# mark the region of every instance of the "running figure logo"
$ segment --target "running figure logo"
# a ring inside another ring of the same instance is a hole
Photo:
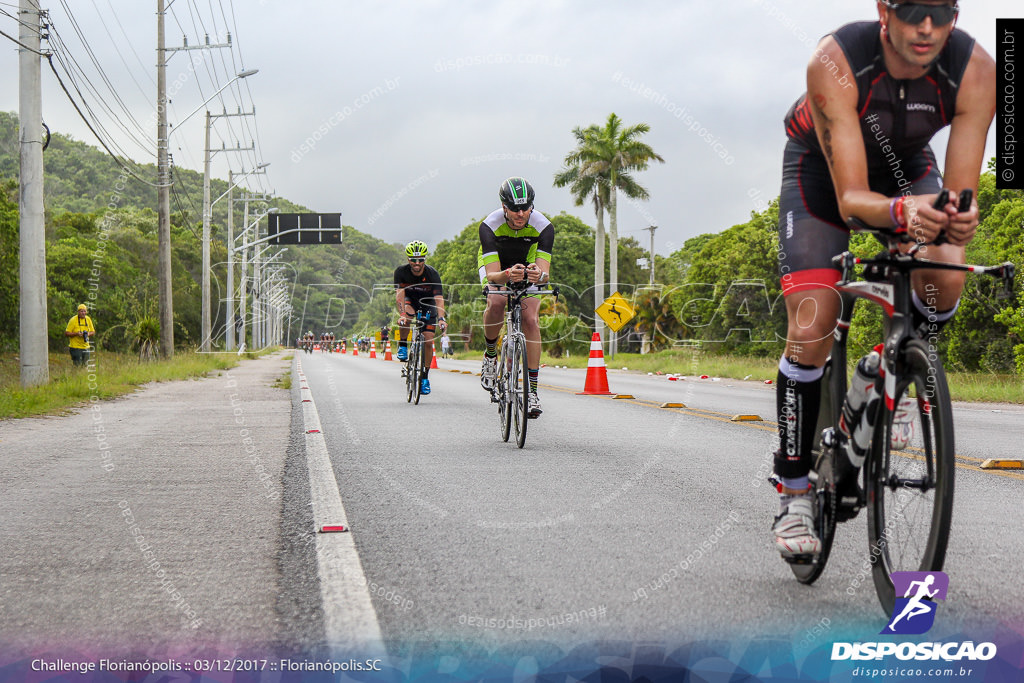
[[[898,634],[909,635],[926,633],[932,626],[937,608],[936,600],[945,600],[948,588],[948,576],[943,572],[893,572],[891,576],[897,596],[891,620],[880,634]]]

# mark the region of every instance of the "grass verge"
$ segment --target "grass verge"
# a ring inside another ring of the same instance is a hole
[[[100,351],[92,356],[90,365],[84,368],[74,368],[67,353],[51,353],[49,360],[50,381],[47,385],[24,389],[20,385],[20,367],[16,354],[4,354],[0,359],[0,419],[42,415],[63,414],[73,407],[95,399],[109,399],[129,393],[146,383],[200,377],[211,371],[227,369],[235,366],[240,358],[255,358],[258,354],[201,354],[180,351],[173,359],[140,363],[135,356]]]

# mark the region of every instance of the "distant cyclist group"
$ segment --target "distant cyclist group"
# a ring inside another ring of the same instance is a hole
[[[314,350],[319,350],[322,352],[327,352],[335,348],[337,343],[334,332],[322,332],[317,338],[312,331],[307,331],[304,335],[297,340],[297,347],[305,351],[310,353]]]

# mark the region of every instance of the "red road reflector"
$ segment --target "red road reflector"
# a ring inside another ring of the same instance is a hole
[[[302,399],[302,402],[312,402],[312,399]]]
[[[320,430],[318,429],[311,429],[306,431],[307,434],[312,433],[320,433]]]
[[[340,524],[330,524],[321,526],[319,532],[322,533],[347,532],[351,529]]]

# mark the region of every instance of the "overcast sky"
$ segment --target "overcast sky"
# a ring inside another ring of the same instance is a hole
[[[565,210],[595,224],[592,208],[574,206],[568,190],[552,188],[552,178],[573,146],[572,127],[601,123],[614,111],[628,124],[645,122],[652,128],[644,139],[666,160],[636,177],[652,194],[648,203],[620,202],[619,230],[648,244],[647,225],[657,225],[655,251],[665,256],[691,237],[739,223],[779,192],[784,113],[803,90],[806,64],[818,37],[849,21],[877,18],[871,0],[569,1],[479,3],[453,0],[376,2],[286,0],[174,0],[167,21],[167,46],[201,43],[206,30],[212,43],[224,42],[231,29],[233,48],[175,53],[168,66],[172,125],[190,113],[242,68],[260,72],[228,88],[209,105],[214,112],[256,109],[256,116],[215,120],[212,147],[249,146],[255,137],[256,152],[215,153],[212,174],[220,179],[269,161],[266,176],[251,176],[249,184],[321,212],[343,212],[343,222],[391,242],[422,239],[432,246],[496,208],[498,183],[508,175],[523,175],[537,188],[537,209],[550,215]],[[53,25],[92,82],[101,83],[66,8],[71,7],[82,35],[133,117],[149,132],[149,148],[130,143],[102,113],[97,116],[135,161],[154,162],[156,0],[67,0],[67,4],[47,4]],[[994,56],[996,17],[1024,16],[1020,0],[966,0],[958,24]],[[96,144],[44,63],[43,112],[50,129]],[[201,111],[171,133],[175,165],[202,170],[203,118]],[[18,111],[17,53],[13,44],[0,38],[0,110]],[[0,14],[0,31],[17,35],[14,18]],[[0,6],[13,15],[16,9],[6,0]],[[994,134],[990,131],[988,157],[992,156]]]

